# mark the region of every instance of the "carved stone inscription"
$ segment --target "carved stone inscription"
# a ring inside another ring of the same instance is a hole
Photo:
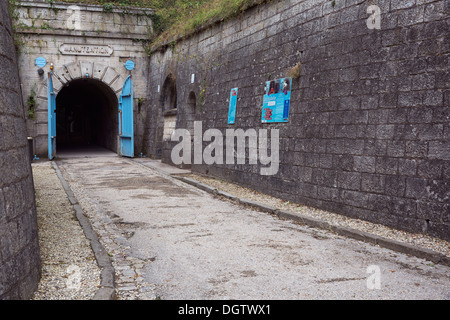
[[[111,56],[113,52],[113,48],[108,45],[97,45],[75,44],[69,44],[65,43],[60,46],[59,50],[60,50],[61,54],[68,55],[73,55],[94,56]]]

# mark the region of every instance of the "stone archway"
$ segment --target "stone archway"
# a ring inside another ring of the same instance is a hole
[[[46,73],[50,71],[51,63],[55,68],[54,86],[56,95],[68,83],[77,79],[86,78],[98,80],[109,87],[118,97],[128,75],[133,74],[133,96],[142,101],[148,98],[149,87],[147,74],[149,58],[148,53],[143,45],[147,41],[153,25],[151,17],[154,11],[149,8],[122,6],[114,6],[107,10],[103,10],[102,6],[90,4],[54,2],[50,3],[40,0],[19,1],[20,3],[15,9],[18,19],[15,19],[16,29],[23,41],[23,48],[19,55],[19,74],[22,86],[22,94],[24,102],[24,112],[26,116],[27,134],[33,145],[33,153],[37,156],[45,158],[48,154],[48,118]],[[142,141],[146,118],[135,114],[134,131],[136,145],[142,145]],[[135,70],[129,71],[124,65],[129,58],[135,65]]]
[[[63,66],[54,71],[54,89],[57,94],[65,85],[74,80],[81,79],[93,79],[101,81],[105,84],[119,97],[125,80],[125,78],[113,68],[98,62],[77,61]],[[45,82],[45,88],[47,87],[47,83]]]
[[[78,61],[60,67],[53,71],[53,88],[56,95],[57,109],[57,149],[71,147],[82,147],[90,145],[97,145],[116,152],[119,150],[118,131],[118,101],[121,93],[125,78],[113,68],[103,64],[95,62]],[[47,81],[43,81],[38,91],[38,108],[46,111],[48,106],[47,89]]]

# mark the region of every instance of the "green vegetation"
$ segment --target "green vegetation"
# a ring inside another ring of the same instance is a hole
[[[16,23],[12,24],[13,31],[13,35],[14,43],[17,52],[21,52],[24,42],[22,37],[19,33],[15,32],[18,27]],[[18,22],[19,16],[17,10],[18,4],[18,0],[9,0],[8,10],[11,18],[14,22]]]
[[[50,3],[61,2],[71,3],[103,5],[105,12],[111,11],[114,6],[127,6],[152,8],[156,12],[151,16],[153,23],[154,33],[149,35],[152,47],[156,47],[173,41],[180,37],[186,36],[196,32],[205,26],[215,22],[227,20],[238,15],[250,7],[259,4],[272,1],[273,0],[45,0]]]
[[[176,12],[171,12],[172,8],[166,8],[163,10],[156,10],[156,15],[160,18],[162,23],[160,28],[155,28],[156,36],[153,40],[153,46],[157,46],[167,42],[172,41],[179,37],[187,36],[198,31],[203,27],[212,23],[226,20],[234,17],[240,14],[249,8],[255,5],[271,1],[272,0],[208,0],[198,1],[174,0],[174,2],[195,2],[196,6],[179,6],[175,7]]]
[[[37,101],[36,100],[36,84],[32,89],[29,96],[27,101],[28,111],[28,118],[33,120],[35,119],[35,115],[34,113]]]

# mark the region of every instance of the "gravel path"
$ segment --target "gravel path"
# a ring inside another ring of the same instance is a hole
[[[100,280],[100,271],[98,267],[89,242],[86,238],[57,175],[50,162],[41,162],[32,164],[33,175],[36,192],[36,199],[40,246],[42,263],[42,276],[39,286],[32,299],[37,300],[89,300],[96,294]]]

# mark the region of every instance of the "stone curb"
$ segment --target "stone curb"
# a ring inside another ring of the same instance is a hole
[[[224,197],[244,205],[249,206],[257,210],[271,214],[283,219],[291,220],[302,224],[328,230],[342,236],[377,245],[381,247],[420,258],[428,260],[436,264],[440,264],[450,266],[450,258],[440,253],[427,249],[418,247],[405,243],[385,238],[362,231],[346,227],[333,225],[327,222],[295,213],[283,210],[250,200],[246,199],[241,199],[238,197],[209,186],[189,178],[178,176],[171,176],[207,192]]]
[[[92,300],[115,300],[115,271],[112,262],[103,245],[101,244],[97,235],[93,229],[89,220],[85,215],[74,194],[65,180],[56,162],[52,161],[53,168],[54,168],[68,197],[69,201],[72,205],[76,213],[76,216],[81,226],[86,237],[90,242],[93,251],[98,265],[101,270],[101,280],[100,287]]]
[[[195,181],[195,180],[183,177],[171,176],[175,178],[183,181],[200,189],[210,193],[216,194],[218,193],[217,189],[214,188],[202,183]]]

